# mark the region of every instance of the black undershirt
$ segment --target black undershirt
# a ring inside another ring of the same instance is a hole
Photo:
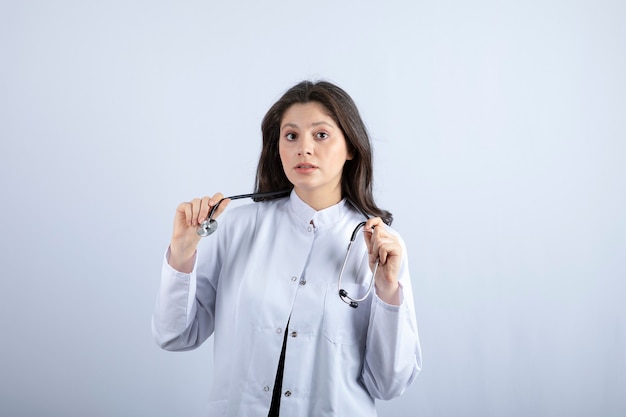
[[[284,331],[284,338],[279,361],[271,403],[270,409],[267,417],[279,417],[280,403],[281,399],[282,383],[283,378],[285,357],[288,329],[289,321]]]

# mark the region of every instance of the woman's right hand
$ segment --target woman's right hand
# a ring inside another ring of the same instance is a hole
[[[194,263],[194,257],[197,246],[201,238],[196,232],[201,223],[208,217],[210,211],[223,197],[222,193],[218,193],[211,197],[206,196],[201,198],[196,198],[188,202],[183,202],[177,207],[175,216],[172,239],[170,245],[170,251],[168,262],[173,268],[181,272],[188,273],[192,271]],[[221,214],[231,200],[226,199],[219,206],[213,215],[214,220]]]

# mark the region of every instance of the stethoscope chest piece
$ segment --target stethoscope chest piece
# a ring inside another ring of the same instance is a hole
[[[197,229],[197,234],[202,237],[205,237],[210,235],[216,231],[217,229],[218,224],[216,220],[212,219],[208,219],[204,221],[203,221]]]

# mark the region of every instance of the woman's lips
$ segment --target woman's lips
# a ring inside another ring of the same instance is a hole
[[[318,168],[316,165],[308,163],[298,163],[294,168],[295,171],[304,173],[307,172],[311,172],[317,169]]]

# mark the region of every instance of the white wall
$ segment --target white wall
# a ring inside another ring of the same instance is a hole
[[[626,414],[626,313],[623,300],[626,289],[626,142],[626,5],[619,1],[372,1],[264,2],[62,1],[0,1],[0,228],[2,273],[0,283],[0,414],[8,416],[203,416],[212,367],[210,342],[195,352],[170,353],[157,349],[150,335],[150,317],[158,284],[161,256],[168,242],[175,207],[180,201],[219,190],[233,194],[251,191],[260,143],[260,120],[273,101],[298,80],[324,78],[340,84],[355,98],[373,135],[376,155],[376,194],[380,204],[392,211],[409,248],[424,356],[424,371],[403,398],[379,404],[380,416],[621,416]]]

